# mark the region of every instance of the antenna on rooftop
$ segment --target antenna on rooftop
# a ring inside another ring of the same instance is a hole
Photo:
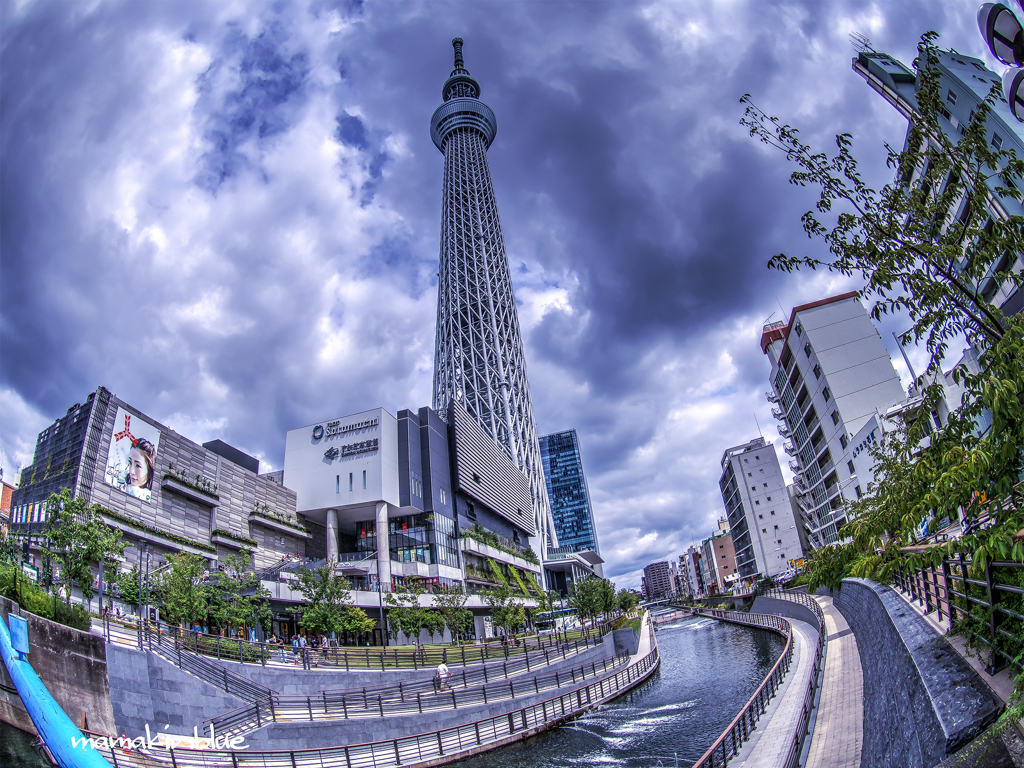
[[[854,49],[862,53],[867,52],[875,53],[876,52],[871,43],[870,39],[861,33],[857,32],[852,32],[847,36]]]

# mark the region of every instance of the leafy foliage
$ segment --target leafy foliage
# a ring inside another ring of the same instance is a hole
[[[56,582],[64,586],[69,604],[72,586],[77,585],[86,601],[90,603],[93,595],[93,580],[92,565],[101,561],[121,556],[127,545],[120,532],[106,524],[100,516],[100,506],[87,504],[83,497],[72,498],[70,490],[65,488],[58,493],[51,494],[46,503],[46,517],[45,539],[41,550],[45,556],[49,557],[57,568]]]
[[[443,586],[433,597],[433,604],[437,614],[441,617],[443,624],[449,631],[453,641],[460,642],[463,634],[468,626],[472,626],[472,612],[464,608],[468,596],[459,588]]]
[[[166,556],[170,568],[160,573],[155,580],[155,587],[161,602],[163,614],[169,622],[175,624],[186,623],[190,627],[205,620],[208,608],[207,593],[203,583],[206,562],[205,558],[186,552]]]
[[[920,418],[909,418],[871,449],[877,472],[865,498],[847,507],[848,522],[839,532],[848,542],[817,550],[809,556],[807,588],[834,587],[848,574],[888,581],[897,564],[928,565],[963,554],[977,578],[992,559],[1024,562],[1024,541],[1015,536],[1024,526],[1024,491],[1021,486],[1024,444],[1024,320],[1020,315],[1007,317],[991,301],[993,283],[1021,290],[1024,275],[1013,270],[1024,243],[1024,216],[989,215],[989,208],[1001,208],[1000,198],[1020,200],[1024,163],[1011,149],[996,149],[989,141],[988,121],[1000,92],[995,86],[960,134],[946,135],[939,122],[943,107],[935,32],[922,36],[915,65],[919,86],[905,151],[889,150],[888,161],[897,178],[877,192],[862,180],[849,133],[836,136],[837,153],[831,157],[803,143],[797,130],[764,113],[745,95],[746,111],[742,122],[757,139],[784,152],[799,168],[789,177],[792,184],[818,188],[817,206],[802,217],[805,233],[826,243],[830,258],[774,256],[768,265],[779,270],[823,269],[864,280],[860,295],[869,302],[873,319],[900,313],[912,322],[900,343],[924,343],[929,355],[928,369],[917,383],[924,396]],[[963,337],[978,351],[978,371],[961,365],[952,374],[966,393],[946,424],[933,433],[926,417],[941,394],[937,382],[950,344]],[[942,545],[906,552],[922,520],[938,521],[964,519],[966,534]]]
[[[308,633],[320,634],[341,633],[345,631],[346,609],[351,604],[350,583],[345,577],[337,575],[335,559],[331,558],[321,567],[314,569],[304,569],[299,572],[298,590],[304,597],[301,623]],[[354,617],[349,615],[350,621]]]

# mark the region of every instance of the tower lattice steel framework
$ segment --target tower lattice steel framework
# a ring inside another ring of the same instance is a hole
[[[464,67],[461,38],[454,38],[454,68],[442,89],[444,101],[431,118],[431,138],[445,157],[433,395],[433,409],[444,414],[451,399],[461,404],[518,465],[530,482],[534,516],[541,539],[542,559],[546,545],[557,545],[545,481],[509,267],[486,153],[498,130],[493,111],[479,99],[480,86]]]

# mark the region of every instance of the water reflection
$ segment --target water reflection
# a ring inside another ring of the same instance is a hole
[[[568,765],[675,766],[691,766],[725,729],[770,670],[784,647],[784,640],[775,633],[698,618],[665,625],[659,629],[658,640],[662,663],[658,672],[641,687],[607,705],[572,722],[523,742],[456,763],[461,768],[543,768]]]

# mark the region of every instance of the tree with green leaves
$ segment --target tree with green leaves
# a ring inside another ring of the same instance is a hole
[[[431,620],[427,616],[428,610],[419,606],[419,597],[424,591],[422,587],[417,584],[409,584],[401,587],[396,591],[385,594],[385,602],[388,606],[387,619],[390,636],[397,641],[400,633],[404,634],[414,645],[419,645],[421,632]]]
[[[92,564],[121,557],[127,545],[119,531],[111,527],[101,518],[99,505],[87,505],[83,497],[72,497],[70,490],[65,488],[58,493],[51,494],[46,503],[46,518],[45,539],[40,551],[50,559],[57,570],[56,583],[64,587],[69,605],[72,586],[77,585],[88,607],[94,594]]]
[[[208,613],[213,622],[228,632],[232,629],[237,629],[258,624],[266,630],[270,621],[269,592],[262,586],[252,567],[252,553],[246,550],[226,558],[211,575],[206,586]]]
[[[464,615],[471,612],[464,608],[469,597],[459,587],[442,586],[438,592],[433,596],[433,607],[443,620],[443,628],[448,628],[452,642],[461,644],[462,628],[465,624]]]
[[[636,594],[629,590],[624,588],[618,592],[617,601],[619,609],[625,613],[629,612],[639,603],[639,599]]]
[[[342,610],[341,619],[341,632],[344,637],[352,636],[356,638],[363,633],[372,632],[376,626],[376,621],[368,616],[361,608],[349,605]]]
[[[205,558],[188,552],[182,552],[166,556],[169,566],[155,578],[154,590],[158,593],[163,614],[170,624],[185,624],[188,629],[205,621],[207,612],[207,591],[204,584],[207,562]]]
[[[493,626],[503,629],[506,634],[512,634],[515,629],[525,624],[527,618],[524,605],[514,598],[511,589],[505,586],[500,586],[483,594],[484,601],[490,610]]]
[[[302,569],[299,573],[298,589],[304,598],[301,622],[303,627],[309,632],[316,634],[340,633],[344,631],[344,612],[351,602],[350,583],[348,579],[337,574],[336,561],[330,557],[323,566],[313,569]]]
[[[604,585],[605,580],[590,576],[573,583],[571,592],[568,599],[569,605],[576,610],[578,615],[582,621],[594,619],[604,610],[606,589]]]
[[[864,280],[860,296],[870,302],[871,317],[904,314],[911,324],[900,343],[923,342],[929,354],[928,369],[917,381],[925,399],[922,415],[941,394],[936,382],[951,344],[964,337],[978,353],[979,372],[959,366],[952,374],[965,390],[962,406],[924,443],[927,415],[888,433],[876,450],[877,478],[866,498],[848,507],[848,522],[839,533],[849,542],[813,552],[808,568],[811,590],[821,583],[832,587],[851,572],[885,579],[898,559],[912,564],[937,563],[943,558],[967,553],[977,576],[991,559],[1024,561],[1024,542],[1014,537],[1024,526],[1024,364],[1024,317],[1004,316],[982,288],[991,280],[1021,291],[1024,275],[1013,270],[1024,244],[1024,216],[988,214],[1000,197],[1020,200],[1024,162],[1008,149],[997,149],[989,140],[988,121],[999,93],[996,87],[974,112],[962,135],[947,135],[939,122],[943,107],[935,32],[923,35],[914,65],[918,75],[917,110],[911,117],[905,151],[889,151],[888,165],[896,171],[896,180],[879,191],[869,188],[861,176],[849,133],[836,136],[837,152],[832,157],[803,143],[797,130],[764,113],[745,95],[746,112],[742,122],[757,139],[784,152],[799,168],[789,177],[792,184],[817,188],[816,209],[803,215],[804,232],[828,245],[829,258],[775,255],[768,265],[786,271],[823,269]],[[963,514],[968,535],[914,556],[901,552],[922,520],[958,519]],[[992,523],[976,525],[987,512]]]

